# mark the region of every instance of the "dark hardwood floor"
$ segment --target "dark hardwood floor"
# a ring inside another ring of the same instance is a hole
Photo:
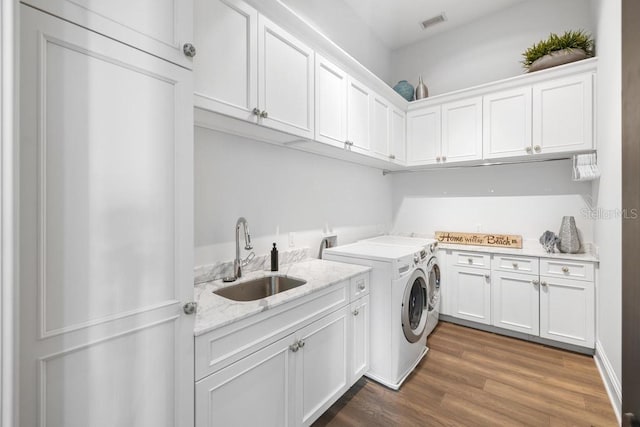
[[[592,357],[442,322],[429,338],[430,351],[397,393],[364,377],[357,383],[316,422],[314,426],[584,426],[616,426],[617,422],[602,382]]]

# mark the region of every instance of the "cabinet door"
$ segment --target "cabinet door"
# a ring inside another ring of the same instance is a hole
[[[491,297],[490,276],[489,271],[475,268],[452,266],[448,277],[451,288],[449,289],[450,293],[452,309],[451,315],[460,318],[480,323],[491,324]]]
[[[391,126],[390,127],[391,113],[391,108],[389,102],[375,93],[372,97],[372,110],[371,133],[371,154],[384,160],[389,160],[389,145]]]
[[[593,139],[593,77],[591,73],[568,77],[538,84],[533,86],[533,138],[534,152],[549,153],[582,150],[589,150],[594,148]]]
[[[292,134],[312,139],[314,135],[314,51],[260,14],[258,20],[258,67],[259,89],[258,103],[262,112],[260,122],[266,126]]]
[[[391,115],[390,150],[390,159],[395,162],[404,165],[407,159],[406,152],[406,113],[396,108],[392,108]]]
[[[372,108],[372,93],[368,88],[352,78],[349,78],[348,89],[348,101],[347,140],[353,144],[352,148],[356,148],[356,150],[364,153],[368,153],[370,149],[370,139]]]
[[[470,99],[458,101],[442,105],[442,162],[449,162],[475,160],[482,158],[482,98],[479,97]]]
[[[239,0],[195,0],[195,43],[200,51],[194,59],[194,106],[211,110],[242,119],[255,121],[257,118],[253,111],[258,106],[257,93],[257,11]]]
[[[525,87],[483,96],[483,158],[488,159],[493,159],[518,156],[524,156],[532,153],[532,122],[531,87]]]
[[[315,139],[318,141],[340,147],[344,147],[347,136],[347,74],[324,58],[316,53],[315,65],[316,69],[315,76],[316,80],[315,103],[315,112],[316,116],[315,131]]]
[[[351,326],[350,330],[351,342],[351,349],[350,378],[349,385],[353,384],[357,381],[367,372],[369,367],[370,329],[370,297],[367,295],[353,302],[350,307],[351,317]]]
[[[594,348],[595,321],[594,312],[594,286],[593,282],[541,276],[540,301],[540,336],[546,338],[590,348]]]
[[[433,107],[407,112],[407,165],[411,166],[435,164],[440,160],[441,154],[441,106]]]
[[[295,415],[295,357],[298,355],[289,348],[295,341],[294,335],[290,335],[197,382],[195,386],[196,404],[196,427],[257,426],[276,427],[297,425],[291,421]]]
[[[349,388],[349,350],[348,333],[351,314],[348,305],[304,328],[296,334],[302,347],[297,353],[296,368],[296,392],[297,400],[296,405],[297,413],[295,425],[309,425],[314,421],[340,397]]]
[[[173,0],[136,0],[135,2],[124,0],[96,1],[91,0],[28,0],[23,2],[101,34],[188,68],[192,66],[191,59],[183,54],[183,44],[193,42],[193,0],[182,0],[178,3]]]
[[[193,424],[193,316],[184,315],[182,304],[193,299],[193,92],[191,71],[28,6],[21,6],[20,165],[20,244],[21,364],[20,381],[21,425],[170,427]]]
[[[492,291],[492,324],[495,326],[528,334],[536,336],[539,334],[539,276],[498,271],[492,271],[492,281],[491,285]]]

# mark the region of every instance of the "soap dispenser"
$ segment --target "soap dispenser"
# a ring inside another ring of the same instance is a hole
[[[273,247],[271,251],[271,271],[278,271],[278,251],[276,247],[276,243],[273,243]]]

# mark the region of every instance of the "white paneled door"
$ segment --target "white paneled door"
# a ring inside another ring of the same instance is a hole
[[[21,9],[21,190],[20,209],[21,387],[21,426],[74,427],[168,427],[193,425],[193,316],[184,315],[183,304],[193,298],[192,263],[192,178],[193,146],[191,73],[186,69],[24,5]]]

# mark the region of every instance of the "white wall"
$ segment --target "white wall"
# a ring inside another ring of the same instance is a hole
[[[319,1],[297,0],[287,0],[282,1],[289,6],[312,24],[325,35],[385,82],[391,84],[391,51],[350,7],[341,0],[325,0]]]
[[[597,82],[597,128],[598,164],[602,174],[598,184],[594,188],[594,199],[602,212],[620,212],[622,205],[621,150],[622,146],[621,137],[621,0],[594,0],[594,6],[597,18],[597,55],[599,56]],[[622,281],[621,246],[621,218],[618,214],[608,218],[599,218],[595,223],[595,239],[600,249],[600,266],[598,280],[597,349],[606,369],[613,371],[608,373],[619,393],[622,372],[621,363],[621,285]]]
[[[343,244],[389,230],[391,219],[391,178],[374,169],[277,146],[228,135],[196,127],[195,139],[195,266],[206,265],[216,261],[231,261],[235,255],[235,225],[238,217],[243,216],[248,219],[256,254],[267,254],[275,241],[281,250],[289,249],[288,232],[295,232],[295,247],[310,247],[312,255],[316,256],[323,233],[330,229],[338,234],[338,243]]]
[[[584,242],[593,242],[593,223],[586,214],[592,184],[571,182],[571,165],[569,161],[549,162],[443,170],[393,175],[393,201],[394,217],[393,232],[429,234],[439,230],[445,231],[494,232],[522,235],[524,239],[538,239],[544,231],[549,230],[558,233],[562,216],[570,215],[574,216]]]
[[[524,70],[521,64],[522,52],[536,42],[547,37],[550,32],[560,33],[570,29],[583,29],[592,33],[594,28],[589,0],[528,0],[514,6],[465,26],[437,35],[430,39],[393,51],[391,77],[393,82],[405,79],[415,84],[421,74],[431,96],[522,74]]]

